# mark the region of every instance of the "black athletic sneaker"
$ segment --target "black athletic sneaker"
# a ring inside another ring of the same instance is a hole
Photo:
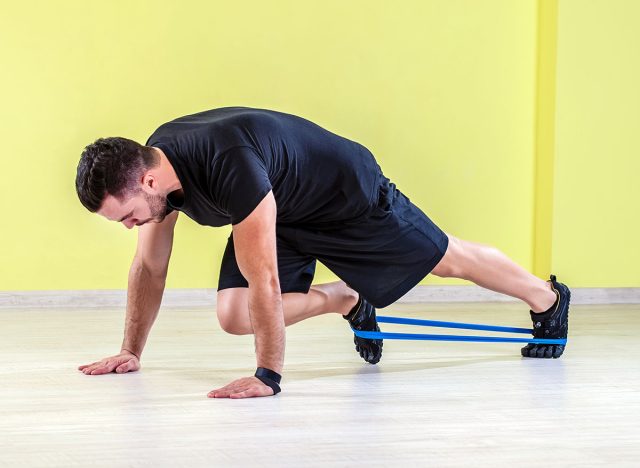
[[[533,338],[556,339],[567,338],[568,334],[568,324],[569,306],[571,293],[569,289],[565,284],[557,282],[555,275],[551,275],[549,280],[552,284],[553,289],[557,295],[556,301],[549,310],[541,313],[536,313],[530,311],[531,318],[533,322]],[[536,358],[558,358],[563,354],[565,345],[541,344],[536,344],[530,343],[521,349],[522,356]]]
[[[350,324],[353,329],[367,331],[380,331],[376,318],[375,308],[360,296],[358,302],[346,316],[343,316]],[[354,335],[355,349],[365,361],[375,365],[380,360],[382,353],[383,339],[365,339]]]

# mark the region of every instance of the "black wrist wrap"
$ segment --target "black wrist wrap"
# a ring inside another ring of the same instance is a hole
[[[263,367],[258,367],[254,375],[257,378],[274,391],[274,395],[281,391],[279,384],[281,380],[281,375],[274,371]]]

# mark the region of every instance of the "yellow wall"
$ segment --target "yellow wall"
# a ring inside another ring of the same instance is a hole
[[[595,1],[563,0],[559,3],[556,153],[555,176],[555,206],[553,220],[553,269],[561,272],[575,284],[580,286],[627,287],[640,287],[640,31],[640,1]]]
[[[2,157],[0,193],[5,206],[0,245],[0,290],[125,288],[128,269],[135,247],[136,233],[83,210],[74,192],[75,168],[82,148],[99,136],[125,136],[142,142],[160,124],[178,116],[220,106],[239,105],[271,108],[304,116],[371,149],[388,176],[445,230],[463,238],[496,245],[528,269],[534,265],[537,78],[537,1],[500,0],[474,1],[325,1],[215,2],[205,1],[11,2],[0,16],[0,78]],[[573,207],[571,186],[561,182],[575,172],[569,154],[584,155],[585,144],[572,125],[574,100],[582,95],[565,84],[577,73],[574,57],[559,73],[561,88],[569,97],[559,97],[558,175],[553,226],[553,268],[571,275],[575,286],[614,281],[611,276],[588,274],[598,271],[598,259],[576,268],[572,252],[576,219],[563,219]],[[230,228],[206,229],[180,216],[167,287],[215,287],[221,255]],[[607,159],[615,149],[628,167],[633,163],[626,133],[612,144],[606,137]],[[611,189],[632,174],[611,166],[605,181]],[[590,126],[592,139],[623,131],[619,126],[601,121],[609,133]],[[619,98],[635,90],[630,77],[608,78],[628,88],[617,90]],[[598,212],[610,221],[624,221],[619,199],[610,214]],[[617,284],[638,285],[630,270],[615,277]],[[425,283],[457,285],[463,282],[429,277]],[[587,32],[573,26],[576,49]],[[585,246],[596,239],[591,228],[582,234]],[[560,39],[569,17],[561,8]],[[605,191],[595,199],[602,207],[610,195]],[[317,280],[333,278],[321,268]],[[603,97],[591,97],[590,105],[602,104]],[[602,164],[592,164],[592,171],[602,174]],[[617,233],[623,224],[602,228]],[[613,18],[605,27],[618,30]],[[580,90],[588,93],[590,85],[582,83]],[[585,202],[579,210],[591,211]]]

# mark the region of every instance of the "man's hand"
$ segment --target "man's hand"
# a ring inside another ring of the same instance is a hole
[[[122,351],[120,354],[105,358],[100,361],[95,362],[91,364],[79,366],[78,369],[87,375],[97,375],[109,373],[114,371],[117,373],[133,372],[139,370],[141,366],[137,356],[127,351]]]
[[[256,377],[245,377],[234,381],[224,387],[213,390],[206,395],[210,398],[230,398],[235,399],[257,397],[271,396],[275,393],[272,388],[266,385]]]

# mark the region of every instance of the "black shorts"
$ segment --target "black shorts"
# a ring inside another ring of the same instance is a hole
[[[355,222],[343,223],[337,226],[320,228],[277,224],[276,228],[278,267],[281,292],[308,292],[314,276],[316,260],[321,262],[373,305],[378,308],[386,307],[401,297],[422,280],[439,262],[446,252],[448,241],[447,235],[387,179],[384,177],[379,189],[378,203],[366,215]],[[231,234],[222,259],[218,289],[249,286],[237,266]]]

